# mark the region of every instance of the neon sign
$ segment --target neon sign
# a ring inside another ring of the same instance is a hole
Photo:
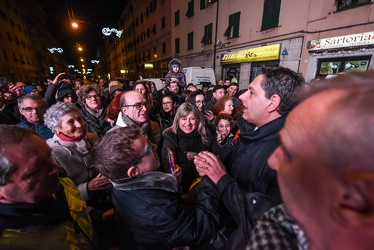
[[[118,37],[121,37],[121,35],[123,32],[123,30],[118,30],[114,28],[103,28],[102,31],[103,34],[107,36],[111,35],[111,33],[116,33],[117,38]]]
[[[61,48],[46,48],[51,52],[49,53],[54,53],[55,51],[59,53],[62,53],[63,51],[63,49]]]

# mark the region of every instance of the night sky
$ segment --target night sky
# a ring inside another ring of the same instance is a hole
[[[118,21],[127,3],[127,0],[66,0],[62,1],[54,0],[38,0],[45,11],[47,16],[48,28],[50,32],[60,44],[64,50],[63,55],[68,64],[78,64],[80,56],[85,59],[86,67],[91,67],[90,61],[96,58],[96,47],[104,45],[102,31],[104,27],[118,28]],[[75,19],[80,20],[78,29],[74,30],[70,25],[67,7],[68,5],[70,11],[73,10]],[[76,45],[78,43],[83,47],[84,51],[78,52]]]

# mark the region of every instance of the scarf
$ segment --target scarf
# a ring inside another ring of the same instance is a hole
[[[57,134],[57,135],[61,140],[71,142],[76,142],[82,140],[84,137],[85,139],[86,133],[86,128],[83,127],[83,132],[82,136],[78,137],[70,137],[62,133]]]

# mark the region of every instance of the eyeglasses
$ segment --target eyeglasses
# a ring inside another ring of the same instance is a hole
[[[144,152],[131,163],[130,167],[134,166],[136,163],[144,157],[145,157],[145,155],[149,152],[154,149],[153,146],[153,145],[149,140],[148,142],[149,146],[148,147],[145,151],[146,152]]]
[[[94,98],[95,99],[99,98],[101,96],[97,94],[94,95],[89,95],[85,98],[89,100],[90,100]]]
[[[174,102],[165,102],[161,104],[164,105],[164,106],[172,104]]]
[[[135,107],[135,109],[140,110],[143,108],[144,105],[148,110],[149,106],[149,103],[147,102],[143,102],[145,103],[136,103],[132,105],[125,105],[122,107]]]
[[[34,110],[37,112],[41,111],[45,111],[46,108],[43,106],[39,106],[34,108],[32,107],[28,107],[22,108],[23,111],[28,112],[32,112]]]

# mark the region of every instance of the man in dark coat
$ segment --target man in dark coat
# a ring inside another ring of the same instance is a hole
[[[228,170],[217,156],[208,152],[200,153],[194,160],[200,175],[208,175],[217,186],[226,207],[235,222],[239,234],[234,240],[242,244],[254,222],[267,210],[281,202],[275,171],[270,168],[267,162],[268,158],[279,145],[278,133],[283,126],[286,115],[297,105],[295,94],[303,85],[304,80],[294,72],[288,69],[280,67],[271,69],[265,69],[250,84],[247,91],[239,97],[243,105],[243,120],[237,124],[240,130],[239,138],[233,146],[230,159],[223,159]]]
[[[184,246],[201,247],[209,243],[211,238],[215,235],[219,220],[218,208],[219,204],[219,194],[213,183],[207,177],[203,177],[198,187],[199,191],[196,201],[192,203],[182,200],[178,191],[178,179],[181,175],[180,168],[176,166],[176,170],[171,174],[158,171],[160,165],[156,151],[156,146],[144,137],[137,126],[129,126],[116,129],[102,137],[94,146],[93,152],[95,165],[103,175],[109,178],[113,184],[112,197],[121,245],[121,249],[171,249]]]

